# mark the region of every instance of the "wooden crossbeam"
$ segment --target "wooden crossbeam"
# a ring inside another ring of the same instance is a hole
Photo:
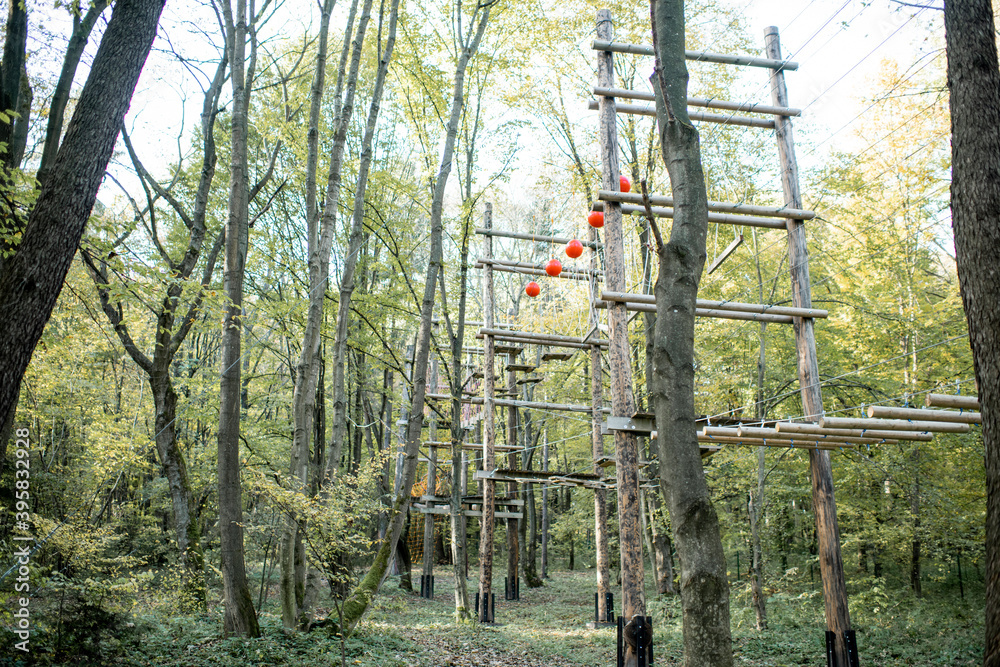
[[[798,220],[806,220],[816,218],[816,213],[810,210],[790,208],[783,206],[765,206],[739,203],[708,201],[709,211],[714,212]],[[596,197],[600,201],[616,201],[622,203],[644,206],[642,195],[637,193],[606,190],[599,190]],[[652,206],[674,207],[674,201],[672,197],[660,195],[650,195],[649,199]]]
[[[780,432],[775,428],[746,427],[742,426],[737,429],[737,437],[766,438],[777,438],[793,440],[802,440],[843,444],[848,443],[863,444],[895,443],[899,440],[892,438],[888,439],[884,438],[849,436],[835,436],[823,434],[817,434],[803,433],[791,434],[787,432]]]
[[[933,441],[932,434],[903,431],[887,431],[860,429],[838,429],[824,428],[815,423],[793,422],[779,422],[775,424],[775,429],[781,434],[801,433],[836,436],[857,437],[888,438],[899,440],[926,441]]]
[[[802,110],[788,107],[781,107],[745,102],[733,102],[715,99],[697,98],[687,97],[687,104],[691,106],[718,109],[741,112],[758,113],[787,116],[800,116]],[[653,93],[649,92],[615,88],[604,88],[594,85],[593,94],[600,96],[649,101],[656,101]]]
[[[743,116],[732,114],[716,114],[708,112],[688,111],[690,120],[719,124],[774,129],[776,125],[774,119]],[[614,110],[619,113],[652,117],[656,117],[656,110],[654,106],[617,102]],[[588,110],[599,110],[599,103],[595,100],[589,100],[588,105]]]
[[[870,406],[866,411],[869,417],[914,420],[926,420],[972,424],[982,424],[982,419],[981,413],[972,411],[956,412],[941,410],[916,409],[886,406]]]
[[[714,443],[729,446],[758,446],[797,449],[814,449],[832,451],[843,449],[856,449],[859,445],[854,443],[830,444],[814,441],[776,439],[761,439],[715,436],[699,436],[699,443]]]
[[[452,514],[450,506],[428,506],[414,504],[413,508],[419,512],[425,514],[448,515]],[[523,518],[523,512],[516,512],[494,511],[492,515],[496,518],[502,518],[519,519]],[[467,509],[462,511],[462,514],[467,517],[483,517],[483,510],[475,510]]]
[[[547,235],[541,235],[512,232],[483,228],[476,228],[476,234],[494,237],[510,238],[520,240],[525,240],[542,243],[562,244],[566,244],[575,239],[568,237],[563,237]],[[582,245],[595,249],[599,247],[603,247],[603,243],[584,241],[581,240]]]
[[[740,302],[696,299],[696,307],[702,309],[720,310],[800,317],[825,318],[829,317],[829,311],[821,309],[807,308],[800,308],[776,305],[747,303]],[[637,293],[624,293],[602,290],[601,298],[607,301],[613,301],[630,302],[655,305],[655,296]]]
[[[748,56],[740,56],[707,52],[685,50],[685,59],[694,61],[757,67],[785,70],[798,70],[798,63],[790,60],[781,60]],[[633,44],[594,39],[592,43],[592,49],[622,53],[653,56],[653,46]]]
[[[794,319],[790,316],[715,309],[696,308],[696,316],[722,319],[743,320],[783,324],[792,324]],[[627,310],[634,312],[656,312],[655,304],[628,301],[624,301]],[[599,299],[593,302],[596,309],[607,309],[611,301]]]
[[[979,410],[980,406],[978,397],[972,396],[947,395],[943,394],[935,394],[931,393],[926,396],[925,403],[928,407],[945,407],[965,409]]]
[[[967,433],[970,429],[969,424],[932,421],[922,421],[878,419],[840,418],[822,417],[819,424],[824,427],[835,428],[893,430],[962,433]]]
[[[786,229],[788,223],[778,218],[709,212],[708,217],[709,222],[715,223],[773,229]],[[632,215],[646,215],[645,207],[641,205],[629,204],[621,204],[621,213]],[[655,217],[660,217],[670,219],[674,218],[674,209],[670,207],[662,207],[652,206],[651,211]],[[604,211],[604,202],[597,201],[592,204],[592,210]]]

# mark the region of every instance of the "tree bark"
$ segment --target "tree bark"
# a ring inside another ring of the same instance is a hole
[[[968,324],[983,423],[982,430],[985,448],[987,500],[986,535],[986,643],[983,665],[990,667],[1000,664],[1000,311],[996,306],[1000,298],[1000,225],[1000,161],[1000,84],[992,8],[989,0],[947,0],[944,6],[952,137],[952,172],[951,203],[960,287]]]
[[[13,116],[20,108],[18,100],[21,95],[21,83],[26,53],[27,31],[27,10],[24,2],[9,2],[2,61],[0,63],[0,112],[12,115],[7,121],[0,120],[0,142],[4,149],[3,163],[6,170],[10,171],[18,166],[20,159],[16,159],[13,143],[15,120]]]
[[[21,379],[54,306],[81,238],[130,100],[152,43],[163,4],[162,0],[123,0],[116,5],[69,126],[50,178],[42,189],[31,213],[18,251],[0,273],[0,312],[5,313],[0,331],[0,414],[6,416],[13,405]]]
[[[683,615],[684,663],[688,667],[727,667],[732,665],[728,583],[717,515],[711,501],[704,474],[696,432],[694,402],[694,322],[697,291],[705,260],[708,217],[705,181],[700,158],[699,135],[687,116],[687,74],[684,50],[685,19],[682,0],[650,0],[656,62],[653,77],[660,142],[675,201],[675,215],[669,240],[658,248],[660,266],[655,288],[657,315],[655,334],[653,387],[658,437],[660,475],[668,505],[681,567],[680,583]]]
[[[221,349],[220,412],[218,439],[218,484],[220,539],[224,608],[223,631],[226,636],[259,636],[260,632],[247,581],[244,553],[242,494],[240,471],[241,374],[242,370],[241,336],[243,325],[243,286],[249,222],[249,175],[247,169],[248,112],[250,92],[247,82],[246,44],[248,33],[247,0],[236,0],[235,12],[229,1],[222,3],[227,35],[233,96],[231,128],[231,149],[228,217],[226,223],[224,291],[229,300],[223,325]],[[251,48],[250,80],[253,72],[253,48]]]

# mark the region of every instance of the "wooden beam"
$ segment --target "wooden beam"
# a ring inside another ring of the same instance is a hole
[[[860,445],[852,443],[833,444],[816,441],[792,440],[777,438],[762,439],[718,436],[699,436],[699,443],[714,443],[725,445],[758,447],[759,446],[824,451],[833,451],[841,449],[855,449]]]
[[[966,409],[979,410],[980,406],[978,397],[953,395],[935,394],[927,394],[925,401],[925,405],[930,406]]]
[[[774,229],[786,229],[786,223],[779,219],[764,217],[749,216],[710,212],[707,217],[710,223],[730,224],[735,225]],[[646,215],[645,206],[629,204],[621,204],[620,209],[623,214],[638,215]],[[651,210],[654,216],[671,219],[675,216],[672,208],[652,206]],[[592,210],[604,211],[606,202],[597,201],[592,204]]]
[[[732,102],[723,100],[687,97],[687,102],[689,106],[728,110],[732,111],[769,114],[774,115],[797,116],[801,115],[801,110],[746,102]],[[650,102],[655,101],[654,93],[618,88],[603,88],[595,86],[592,94],[599,96],[641,100]]]
[[[541,243],[562,244],[566,244],[575,239],[567,237],[529,234],[496,230],[490,228],[482,227],[475,230],[477,234],[486,236],[508,238],[520,240],[526,240]],[[595,249],[599,247],[604,247],[602,243],[582,241],[582,245]]]
[[[815,218],[817,214],[813,211],[783,206],[767,206],[739,203],[708,201],[709,211],[714,212],[777,218],[802,220]],[[600,201],[615,201],[640,206],[644,206],[641,194],[607,190],[599,190],[596,197]],[[660,195],[650,195],[650,203],[655,206],[674,207],[674,201],[672,197]]]
[[[697,299],[696,308],[779,315],[797,317],[826,318],[830,314],[827,310],[763,304]],[[651,304],[655,304],[655,296],[638,293],[623,293],[606,290],[601,292],[601,298],[608,301],[618,301]]]
[[[766,314],[738,311],[716,309],[696,308],[696,316],[723,319],[742,320],[786,324],[792,324],[794,319],[790,316]],[[639,312],[656,312],[656,304],[640,303],[629,301],[623,301],[628,311]],[[601,309],[607,309],[612,302],[601,299],[594,302],[594,307]]]
[[[497,406],[502,407],[514,407],[531,409],[561,411],[578,412],[591,412],[592,408],[590,405],[576,404],[561,404],[535,401],[531,401],[504,399],[496,399],[492,402]],[[485,403],[484,398],[473,397],[464,401],[476,405]],[[602,412],[611,412],[611,408],[605,408]]]
[[[776,127],[773,119],[745,116],[717,114],[707,112],[689,111],[688,115],[691,120],[719,124],[770,129]],[[656,117],[656,110],[654,106],[625,103],[616,103],[616,113]],[[592,99],[588,104],[588,109],[597,110],[600,103]]]
[[[847,436],[836,436],[821,434],[797,433],[780,432],[774,428],[746,427],[742,426],[737,429],[739,437],[762,438],[780,438],[790,440],[801,440],[844,444],[848,443],[859,444],[868,444],[897,443],[898,439],[886,438]]]
[[[482,485],[482,491],[484,498],[484,510],[481,520],[479,552],[479,593],[482,601],[480,620],[491,620],[487,615],[487,601],[491,599],[493,568],[494,534],[495,530],[495,481],[484,478]],[[493,336],[486,336],[484,342],[484,420],[483,466],[490,471],[496,467],[495,454],[496,441],[495,412],[495,342]],[[485,327],[492,329],[494,325],[494,290],[492,265],[485,265],[483,273],[483,319]],[[488,201],[485,206],[484,221],[484,228],[489,231],[492,227],[492,205]],[[484,257],[492,258],[492,236],[488,234],[484,236]]]
[[[727,258],[733,254],[736,250],[744,242],[744,236],[740,233],[713,261],[707,269],[706,274],[709,275],[713,273]]]
[[[914,420],[924,420],[973,424],[982,424],[981,412],[956,412],[941,410],[916,409],[887,406],[870,406],[866,411],[869,417]]]
[[[824,427],[835,428],[893,430],[928,432],[966,433],[971,429],[968,424],[935,421],[923,421],[876,419],[846,418],[840,418],[822,417],[819,424]]]
[[[861,429],[839,429],[823,428],[817,424],[797,422],[778,422],[774,428],[780,433],[798,433],[854,437],[890,438],[898,440],[933,441],[932,434],[906,431],[888,431]]]
[[[556,343],[570,343],[590,346],[592,345],[607,346],[610,342],[605,339],[599,339],[589,340],[579,337],[561,335],[536,332],[520,331],[511,331],[488,328],[484,327],[479,330],[479,333],[499,337],[515,337],[527,340],[537,341],[541,343],[551,344]]]
[[[695,61],[757,67],[785,70],[798,70],[798,63],[794,61],[746,56],[739,56],[706,52],[685,50],[685,59]],[[654,55],[652,46],[631,44],[599,39],[594,39],[592,43],[592,49],[596,50],[639,55]]]

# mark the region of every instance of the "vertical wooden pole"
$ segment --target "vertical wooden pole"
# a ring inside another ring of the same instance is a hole
[[[636,435],[623,431],[615,431],[615,441],[622,589],[622,612],[627,623],[636,616],[645,617],[644,580],[638,482],[638,452]],[[610,342],[608,352],[611,381],[611,414],[617,417],[632,417],[635,411],[627,330],[628,316],[625,303],[614,303],[609,308]],[[605,202],[605,287],[610,291],[626,291],[623,223],[620,203]],[[607,190],[619,190],[619,173],[615,102],[613,98],[599,97],[599,135],[602,164],[602,187]],[[613,53],[601,50],[598,54],[598,86],[614,88]],[[609,10],[599,10],[597,14],[597,39],[610,41],[612,37],[612,18]],[[638,658],[630,649],[625,656],[625,667],[634,667]]]
[[[479,592],[480,596],[479,621],[493,621],[489,614],[492,590],[495,495],[495,484],[494,480],[484,479],[483,484],[483,503],[479,550],[480,570]],[[495,438],[494,405],[495,397],[494,338],[490,335],[484,335],[484,414],[483,469],[486,473],[496,470],[495,455]],[[494,291],[492,265],[488,262],[483,269],[483,321],[487,329],[494,328]],[[492,230],[492,203],[485,203],[484,228]],[[484,258],[492,260],[492,236],[487,233],[484,237]]]
[[[507,518],[507,580],[508,584],[507,599],[518,599],[516,594],[518,579],[520,549],[519,544],[518,520],[514,518]],[[517,408],[512,405],[507,408],[507,445],[513,447],[517,445],[518,439],[518,415]],[[515,371],[508,369],[507,374],[507,396],[513,396],[517,388]],[[507,459],[510,469],[518,469],[518,457],[516,451],[509,451]],[[507,486],[508,495],[512,498],[516,497],[518,489],[517,482],[510,482]],[[518,352],[512,352],[507,355],[508,364],[515,364]]]
[[[430,579],[433,575],[435,548],[434,542],[435,514],[428,513],[424,515],[423,560],[422,572],[424,579],[424,587],[421,593],[426,597],[430,597]],[[435,496],[436,490],[437,446],[430,446],[428,450],[427,488],[426,495]],[[438,393],[438,381],[439,361],[436,355],[431,359],[430,370],[430,376],[428,384],[431,392]],[[437,442],[437,414],[430,410],[429,439],[433,442]],[[434,507],[434,501],[428,500],[425,504],[429,507]]]
[[[810,464],[813,502],[819,546],[819,558],[824,594],[827,629],[835,634],[835,667],[849,667],[845,633],[851,630],[830,460],[828,451],[810,450]],[[814,331],[812,318],[794,318],[793,326],[795,335],[801,396],[807,418],[817,422],[823,414],[823,409]],[[803,220],[788,220],[788,249],[794,307],[811,308],[808,255]],[[786,116],[776,116],[776,135],[781,166],[781,177],[786,205],[792,208],[802,208],[790,118]],[[782,69],[775,69],[770,73],[772,100],[775,105],[788,106],[788,98]],[[767,58],[780,59],[781,53],[777,28],[773,26],[764,29]]]
[[[541,575],[542,579],[547,578],[548,556],[549,518],[548,491],[548,483],[542,484],[542,517],[541,554]],[[543,426],[542,441],[543,439],[542,454],[542,468],[543,472],[548,472],[549,468],[549,446],[547,436],[547,426]]]
[[[595,564],[597,584],[597,621],[608,622],[607,595],[610,591],[610,577],[607,517],[607,491],[603,489],[594,489],[595,515]],[[602,430],[603,414],[603,372],[600,346],[594,345],[590,347],[591,375],[592,439],[592,453],[594,460],[594,474],[600,474],[604,471],[596,462],[604,456],[604,450]],[[589,326],[595,331],[594,338],[600,338],[596,329],[599,322],[597,311],[593,304],[600,294],[597,276],[599,266],[597,246],[592,246],[589,266],[591,273],[589,278],[590,306]],[[588,242],[595,243],[600,239],[596,229],[588,225]]]

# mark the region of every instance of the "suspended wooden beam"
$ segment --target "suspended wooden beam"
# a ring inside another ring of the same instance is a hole
[[[547,352],[542,355],[541,359],[544,363],[544,361],[548,361],[557,360],[562,361],[571,359],[573,357],[573,353],[563,352]]]
[[[817,436],[809,434],[798,435],[788,434],[781,434],[772,429],[753,427],[718,427],[706,426],[699,433],[706,437],[712,437],[737,438],[743,440],[759,440],[797,442],[804,443],[812,442],[823,443],[833,446],[839,446],[851,444],[878,444],[882,440],[869,438],[872,442],[857,443],[852,441],[859,439],[839,438],[823,438],[816,440]]]
[[[685,59],[694,61],[789,70],[798,70],[798,63],[790,60],[780,60],[747,56],[740,56],[685,50]],[[592,43],[592,49],[597,50],[650,56],[654,55],[652,46],[624,43],[594,39]]]
[[[688,110],[690,120],[719,124],[770,129],[775,129],[775,121],[771,119],[745,116],[718,114]],[[650,117],[656,117],[656,110],[654,106],[618,102],[615,106],[615,112]],[[596,111],[599,107],[599,103],[595,100],[590,100],[588,104],[588,109]]]
[[[824,428],[815,423],[793,422],[779,422],[774,426],[779,433],[800,433],[849,437],[891,438],[899,440],[932,441],[933,437],[931,434],[905,431],[886,431],[862,429],[838,429]]]
[[[412,507],[422,514],[441,515],[452,515],[450,506],[446,505],[442,506],[430,506],[415,504]],[[491,513],[496,518],[500,518],[519,519],[523,518],[523,512],[495,511]],[[477,510],[465,509],[461,513],[467,517],[483,517],[483,510]]]
[[[914,420],[927,420],[971,424],[982,424],[981,412],[956,412],[941,410],[916,409],[887,406],[870,406],[866,411],[869,417]]]
[[[696,308],[695,316],[737,320],[743,320],[784,324],[792,324],[794,319],[790,316],[714,309]],[[655,304],[624,301],[627,311],[640,312],[656,312]],[[594,303],[595,308],[602,309],[608,308],[609,300],[598,299]]]
[[[709,212],[708,217],[710,223],[728,224],[773,229],[786,229],[786,222],[775,218],[735,215]],[[627,204],[621,204],[622,214],[647,216],[645,207],[641,205]],[[652,206],[651,210],[654,216],[663,218],[672,219],[674,215],[673,208]],[[597,201],[592,204],[592,211],[604,211],[604,202]]]
[[[960,433],[967,433],[970,429],[968,424],[933,421],[920,421],[900,420],[822,417],[820,421],[820,426],[833,428],[895,430]]]
[[[767,206],[738,203],[708,201],[709,212],[728,213],[739,215],[761,216],[788,219],[801,220],[814,219],[816,215],[815,211],[779,206]],[[641,194],[636,193],[605,190],[599,190],[597,194],[597,201],[613,201],[640,206],[644,206]],[[652,206],[674,207],[674,201],[672,197],[661,195],[651,195],[649,199]],[[783,223],[780,228],[785,228]]]
[[[709,275],[713,273],[729,256],[731,256],[744,241],[744,236],[740,234],[726,247],[720,255],[716,257],[708,268],[706,272]]]
[[[701,107],[734,111],[789,116],[801,116],[801,110],[787,107],[781,107],[745,102],[733,102],[715,99],[697,98],[688,97],[687,102],[689,106]],[[603,88],[596,85],[593,89],[593,94],[601,96],[648,101],[656,101],[653,93],[649,92],[615,88]]]
[[[696,308],[778,315],[798,317],[826,318],[830,313],[826,310],[775,305],[696,299]],[[616,301],[631,302],[643,304],[655,304],[655,295],[602,291],[601,298],[608,301]]]
[[[801,440],[832,443],[877,444],[885,443],[890,444],[898,442],[898,439],[888,438],[841,436],[835,436],[819,434],[809,434],[805,433],[793,434],[785,432],[780,432],[773,428],[749,427],[740,426],[738,430],[738,437],[765,438],[778,438],[792,440]]]
[[[562,344],[582,345],[588,347],[592,345],[607,346],[610,342],[605,339],[597,339],[589,340],[585,338],[535,332],[502,330],[484,327],[479,330],[479,334],[493,336],[499,339],[509,339],[516,338],[520,340],[536,342],[542,344],[555,346]]]
[[[494,266],[494,270],[506,273],[511,273],[534,276],[545,276],[550,277],[543,269],[519,267],[501,264]],[[554,278],[562,279],[579,280],[585,281],[590,280],[588,276],[571,273],[563,273]],[[477,262],[473,268],[482,268],[485,264],[481,262]]]
[[[927,394],[925,400],[925,404],[929,407],[945,407],[965,409],[979,410],[980,406],[978,397],[972,396],[968,396],[937,394]]]
[[[834,451],[842,449],[856,449],[859,445],[852,443],[834,444],[817,441],[791,440],[776,438],[761,439],[717,436],[699,436],[699,443],[715,443],[723,445],[760,447],[758,446],[796,449]]]
[[[541,243],[562,244],[566,244],[575,239],[568,237],[563,237],[547,235],[540,235],[515,232],[510,232],[485,228],[476,228],[476,233],[482,235],[487,235],[493,237],[497,237],[510,238],[520,240],[526,240]],[[595,249],[599,247],[603,247],[603,243],[584,241],[581,240],[582,245]]]
[[[479,258],[475,264],[475,268],[481,268],[488,262],[494,265],[494,269],[498,270],[517,269],[523,269],[527,273],[547,275],[544,265],[530,263],[496,259],[488,260],[484,258]],[[589,279],[590,273],[589,269],[583,269],[571,266],[563,266],[559,277],[576,277],[579,279]],[[598,272],[599,275],[604,272]]]

